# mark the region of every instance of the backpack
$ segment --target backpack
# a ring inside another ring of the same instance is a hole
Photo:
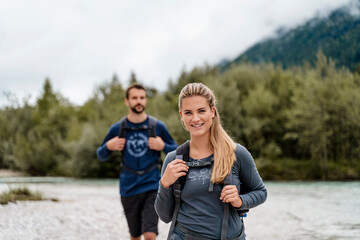
[[[131,131],[146,130],[147,128],[149,135],[149,137],[156,137],[156,129],[157,119],[149,115],[148,116],[148,125],[143,125],[139,127],[131,127],[127,125],[127,120],[126,122],[127,117],[126,116],[121,119],[119,123],[120,123],[120,128],[119,137],[122,138],[126,138],[126,131]]]
[[[139,127],[132,127],[128,126],[127,122],[127,118],[126,116],[124,117],[119,121],[120,125],[119,138],[126,138],[126,132],[129,131],[148,130],[148,136],[151,137],[156,137],[156,125],[158,120],[152,116],[148,115],[148,125],[143,125]],[[153,170],[158,166],[158,162],[154,164],[148,168],[143,170],[134,170],[130,168],[125,165],[122,165],[122,168],[127,171],[137,175],[144,175],[144,174]],[[160,159],[159,158],[159,163],[161,163]]]
[[[181,192],[186,182],[186,175],[177,179],[177,180],[173,185],[173,194],[175,198],[175,205],[171,225],[169,230],[168,239],[169,240],[171,239],[171,235],[173,231],[178,213],[180,209],[181,201]],[[202,163],[196,162],[189,162],[189,141],[186,141],[185,143],[179,146],[176,150],[176,159],[180,159],[186,162],[186,165],[190,167],[202,167],[208,165],[213,165],[213,161],[209,162]],[[227,240],[227,225],[230,213],[229,209],[230,207],[230,203],[224,203],[224,213],[222,221],[221,234],[221,240]],[[223,186],[232,184],[232,171],[221,184]],[[239,217],[246,217],[246,213],[250,210],[238,210]],[[213,191],[213,184],[210,180],[209,191]]]

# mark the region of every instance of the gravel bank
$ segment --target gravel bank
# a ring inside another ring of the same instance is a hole
[[[16,172],[11,170],[5,169],[0,169],[0,178],[18,177],[25,176],[25,174],[21,172]]]
[[[99,240],[116,240],[129,239],[128,229],[123,211],[120,203],[117,184],[114,182],[110,184],[98,184],[88,182],[84,183],[36,183],[26,184],[30,189],[43,192],[46,198],[58,198],[59,202],[48,201],[11,203],[7,205],[0,205],[0,239],[5,240],[76,240],[80,239]],[[275,239],[356,239],[360,234],[360,183],[356,183],[341,192],[342,187],[337,185],[333,186],[309,186],[305,184],[267,184],[269,195],[266,203],[252,210],[245,220],[246,232],[249,240]],[[169,225],[159,221],[159,240],[166,240]],[[0,187],[0,192],[15,186],[2,183]],[[341,193],[341,198],[335,198]]]

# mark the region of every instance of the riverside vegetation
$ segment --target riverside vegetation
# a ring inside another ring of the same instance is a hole
[[[32,201],[49,200],[44,198],[41,192],[35,192],[24,186],[25,187],[21,187],[11,188],[7,191],[1,193],[0,196],[0,204],[3,205],[10,203],[8,202],[25,201]],[[56,199],[49,199],[53,201],[59,201]]]
[[[260,65],[243,62],[222,72],[215,66],[204,65],[196,67],[188,71],[184,69],[175,81],[169,81],[167,91],[159,92],[153,88],[148,88],[148,112],[165,122],[176,141],[182,144],[188,137],[186,132],[182,127],[178,115],[177,98],[181,88],[189,82],[201,82],[213,89],[218,98],[223,124],[233,139],[247,147],[253,155],[264,180],[317,180],[339,180],[360,179],[360,76],[356,71],[352,72],[346,68],[336,68],[334,62],[319,52],[314,66],[307,64],[284,69],[271,63]],[[112,78],[95,87],[93,95],[81,106],[76,106],[66,99],[60,93],[53,90],[50,79],[45,80],[41,94],[37,98],[35,103],[30,104],[29,98],[20,100],[11,93],[7,93],[8,104],[0,109],[0,168],[19,170],[33,176],[45,175],[50,176],[67,176],[85,178],[117,177],[120,170],[120,154],[113,154],[110,161],[99,163],[96,157],[96,150],[103,139],[103,134],[111,124],[127,113],[124,102],[126,86],[122,85],[115,74]],[[133,72],[128,83],[139,81]]]

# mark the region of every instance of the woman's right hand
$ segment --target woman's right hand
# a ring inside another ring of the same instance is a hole
[[[174,184],[179,177],[184,176],[187,174],[189,168],[185,163],[185,161],[179,159],[175,159],[175,160],[169,163],[166,168],[162,177],[160,181],[161,185],[166,188],[170,188],[171,185]]]

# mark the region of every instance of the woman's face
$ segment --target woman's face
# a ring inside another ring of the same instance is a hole
[[[184,124],[186,128],[190,133],[192,137],[203,136],[209,134],[209,131],[212,124],[212,121],[215,115],[215,109],[213,106],[211,109],[205,97],[199,96],[193,96],[191,97],[187,97],[182,100],[182,108],[179,112]]]

